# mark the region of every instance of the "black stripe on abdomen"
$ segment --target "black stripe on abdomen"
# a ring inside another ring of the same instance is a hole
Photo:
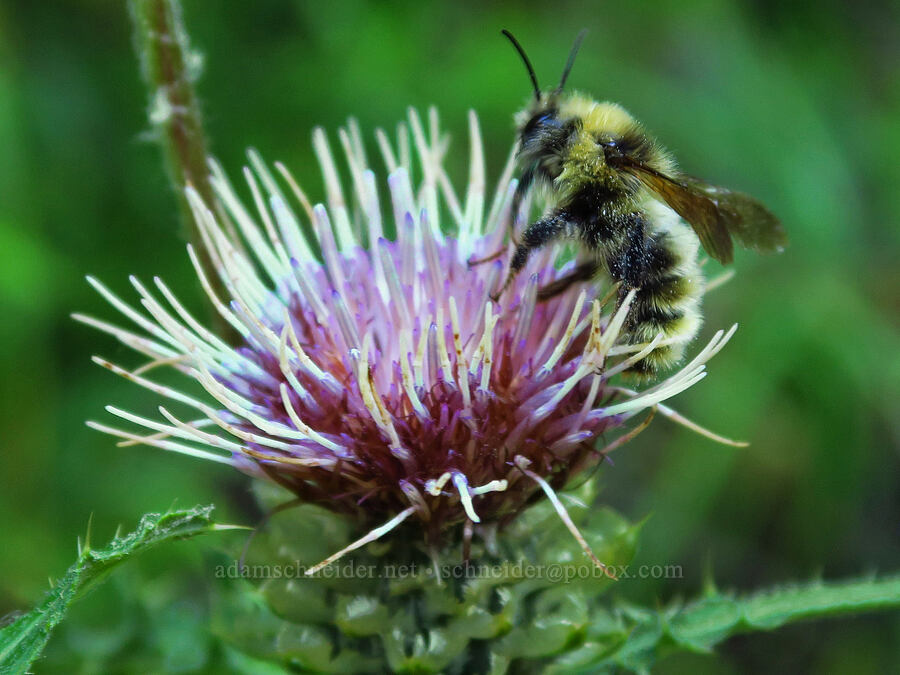
[[[625,279],[623,295],[631,288],[638,288],[626,322],[627,340],[631,343],[647,343],[661,333],[667,338],[684,338],[684,342],[659,347],[631,368],[630,372],[641,375],[651,375],[678,362],[683,355],[684,345],[697,331],[699,324],[699,316],[696,309],[702,288],[695,262],[689,258],[690,253],[679,249],[679,242],[666,231],[656,231],[644,240],[642,275],[639,280]],[[619,254],[627,256],[627,251]]]

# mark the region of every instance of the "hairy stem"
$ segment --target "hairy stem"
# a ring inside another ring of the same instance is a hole
[[[168,172],[178,202],[184,236],[192,242],[207,275],[217,292],[222,290],[217,273],[203,244],[201,235],[184,192],[184,187],[189,184],[194,187],[207,205],[214,210],[218,207],[216,196],[210,184],[207,163],[207,144],[198,103],[194,88],[194,80],[199,69],[198,56],[190,50],[188,36],[183,23],[180,2],[176,0],[130,0],[129,5],[135,36],[135,43],[149,97],[148,117],[164,150]],[[231,335],[232,331],[216,313],[212,313],[224,335]]]

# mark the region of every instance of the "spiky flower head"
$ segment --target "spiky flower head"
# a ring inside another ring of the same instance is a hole
[[[377,136],[388,174],[389,206],[382,208],[376,171],[370,168],[355,124],[339,133],[352,188],[346,191],[323,131],[314,132],[314,147],[324,178],[328,204],[313,205],[285,168],[276,163],[277,177],[253,151],[244,174],[253,206],[245,206],[219,166],[211,162],[211,180],[219,203],[206,205],[189,186],[186,193],[219,281],[207,276],[196,250],[188,246],[189,257],[213,306],[238,337],[235,346],[194,318],[160,279],[154,278],[155,290],[132,277],[144,312],[135,309],[94,279],[96,289],[141,330],[125,329],[83,315],[77,318],[111,334],[150,360],[133,371],[96,357],[97,363],[196,413],[186,420],[165,406],[155,420],[109,406],[110,413],[151,431],[148,435],[91,422],[91,426],[124,439],[219,462],[282,485],[302,499],[360,517],[374,529],[347,550],[376,539],[406,519],[417,519],[428,543],[435,544],[449,532],[472,534],[474,524],[504,524],[544,492],[574,531],[553,491],[604,457],[597,440],[622,426],[631,418],[692,385],[705,375],[705,363],[730,337],[720,332],[688,365],[656,385],[638,393],[613,384],[613,378],[659,345],[616,345],[629,300],[613,311],[605,309],[607,289],[592,284],[572,289],[546,302],[536,302],[538,289],[567,272],[554,264],[560,250],[551,247],[536,256],[497,302],[490,300],[505,272],[506,256],[479,266],[467,262],[502,247],[513,217],[526,218],[530,203],[512,215],[512,155],[491,197],[487,199],[482,143],[475,114],[469,114],[470,152],[469,182],[461,199],[454,190],[441,162],[448,146],[431,111],[427,131],[414,111],[409,117],[414,153],[403,125],[396,149],[380,131]],[[197,398],[156,382],[148,371],[165,364],[202,385],[209,398]]]

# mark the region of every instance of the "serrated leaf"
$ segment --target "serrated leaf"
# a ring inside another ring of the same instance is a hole
[[[199,506],[192,509],[173,511],[163,514],[146,514],[133,532],[124,536],[118,536],[103,549],[92,549],[88,543],[82,547],[77,560],[54,586],[39,605],[0,630],[0,671],[3,675],[25,672],[41,653],[53,630],[64,617],[71,603],[86,593],[117,565],[155,545],[168,541],[191,538],[200,534],[231,528],[214,524],[211,518],[212,506]]]
[[[679,608],[666,608],[653,612],[631,608],[621,614],[633,628],[621,647],[605,660],[595,665],[618,665],[633,671],[647,670],[662,654],[672,651],[707,651],[730,636],[753,631],[771,630],[791,622],[868,611],[900,608],[900,576],[879,579],[871,578],[850,581],[826,583],[819,581],[802,585],[794,585],[742,596],[715,593]]]

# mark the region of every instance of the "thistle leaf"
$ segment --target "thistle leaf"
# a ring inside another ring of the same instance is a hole
[[[690,603],[673,605],[659,610],[619,607],[617,623],[606,621],[603,626],[592,626],[582,647],[557,660],[549,672],[572,674],[624,669],[634,672],[648,672],[658,659],[670,653],[680,651],[709,652],[719,643],[734,635],[756,631],[769,631],[797,621],[881,610],[900,608],[900,575],[878,579],[870,578],[829,583],[820,581],[782,587],[742,596],[716,592]]]
[[[81,597],[99,582],[117,565],[157,544],[173,540],[190,538],[200,534],[233,528],[214,524],[210,518],[214,506],[199,506],[188,510],[171,511],[164,514],[145,514],[133,532],[124,536],[117,536],[103,549],[91,549],[88,536],[81,546],[77,560],[54,586],[39,605],[0,630],[0,675],[26,672],[43,650],[53,630],[64,617],[71,603]]]

